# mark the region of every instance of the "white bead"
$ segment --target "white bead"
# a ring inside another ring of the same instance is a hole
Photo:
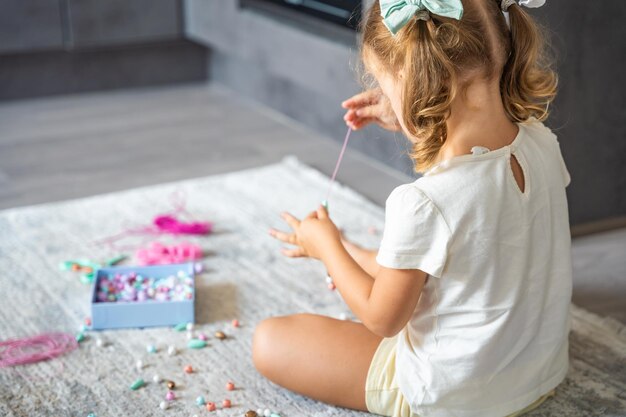
[[[155,374],[152,379],[153,379],[153,382],[158,383],[162,382],[161,381],[161,377],[157,374]]]
[[[263,415],[266,417],[270,417],[271,413],[272,412],[268,409],[266,409],[263,411]]]
[[[169,356],[173,356],[176,355],[177,352],[176,347],[172,346],[169,346],[167,352]]]
[[[340,313],[339,315],[339,319],[342,320],[347,320],[347,314],[345,313]]]
[[[187,340],[190,340],[195,338],[194,336],[194,332],[192,331],[188,331],[187,334]]]
[[[333,283],[333,281],[331,277],[327,275],[326,278],[326,283],[329,284]]]
[[[190,322],[191,323],[187,323],[186,327],[187,331],[193,331],[194,329],[194,324]]]
[[[96,341],[96,346],[99,347],[103,347],[104,345],[104,340],[101,338],[97,338]]]
[[[164,401],[162,401],[161,403],[160,401],[159,407],[163,410],[164,410],[168,409],[169,405],[168,402]]]
[[[263,410],[259,408],[259,409],[256,410],[256,411],[258,415],[258,416],[262,416],[263,414]]]
[[[137,360],[136,362],[136,366],[137,370],[141,370],[142,369],[144,365],[142,360]]]

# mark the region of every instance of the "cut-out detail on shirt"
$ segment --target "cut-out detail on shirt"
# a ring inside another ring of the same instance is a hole
[[[511,154],[510,160],[510,164],[513,175],[516,182],[521,193],[525,193],[525,182],[524,173],[522,168],[515,155]]]

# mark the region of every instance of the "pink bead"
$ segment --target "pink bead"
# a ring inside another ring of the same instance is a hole
[[[223,408],[229,408],[231,407],[231,403],[230,399],[224,399],[222,403]]]
[[[203,333],[199,333],[198,335],[198,339],[205,341],[209,340],[208,339],[208,337]]]
[[[214,411],[216,410],[216,406],[215,403],[212,402],[208,402],[206,405],[207,412],[208,411]]]
[[[166,395],[166,399],[167,401],[171,401],[175,400],[176,396],[174,392],[172,391],[168,391]]]
[[[231,381],[229,381],[226,385],[226,389],[229,391],[233,391],[235,388],[235,384]]]
[[[329,283],[328,285],[328,289],[332,291],[336,289],[336,287],[334,283]]]
[[[240,326],[240,324],[238,320],[236,319],[235,318],[232,322],[232,326],[236,328]]]

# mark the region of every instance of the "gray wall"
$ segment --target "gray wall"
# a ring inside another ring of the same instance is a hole
[[[626,2],[619,0],[606,0],[602,2],[584,2],[580,0],[549,0],[546,6],[533,12],[549,27],[558,58],[561,89],[548,124],[559,136],[565,159],[573,179],[568,191],[571,223],[576,225],[611,218],[626,218],[626,109],[623,78],[626,71],[625,43],[626,39]],[[284,16],[271,16],[251,8],[239,8],[237,0],[223,0],[218,3],[201,0],[185,0],[186,33],[188,37],[211,48],[214,52],[210,67],[213,79],[275,108],[338,141],[342,140],[346,129],[342,119],[343,112],[338,103],[362,88],[354,71],[357,61],[357,37],[342,34],[338,42],[328,35],[328,28],[321,24],[317,28],[305,27]],[[375,129],[357,133],[352,146],[397,169],[410,173],[411,166],[403,139]]]

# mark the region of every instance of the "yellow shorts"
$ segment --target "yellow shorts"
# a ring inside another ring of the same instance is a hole
[[[409,405],[398,387],[395,376],[396,345],[398,336],[394,336],[396,337],[383,339],[376,351],[369,369],[366,381],[366,403],[368,410],[372,413],[384,416],[395,417],[420,417],[416,414],[411,412]],[[517,417],[536,408],[547,399],[554,395],[554,389],[538,399],[534,403],[524,408],[506,417]]]

